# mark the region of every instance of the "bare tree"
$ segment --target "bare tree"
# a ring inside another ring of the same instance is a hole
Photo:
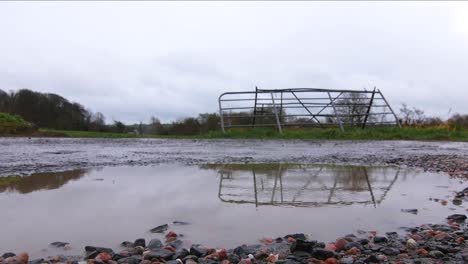
[[[102,113],[98,112],[91,116],[91,124],[92,130],[101,131],[103,131],[105,128],[105,117]]]
[[[356,93],[344,93],[342,99],[338,99],[335,104],[336,108],[337,114],[341,116],[340,118],[342,122],[352,126],[359,125],[363,124],[369,107],[370,99],[366,94]],[[373,116],[369,116],[366,121],[373,121]]]
[[[412,109],[408,107],[405,103],[403,103],[401,108],[400,109],[401,124],[409,126],[414,125],[423,125],[425,122],[425,115],[423,110],[413,107]]]
[[[149,133],[152,134],[165,134],[164,131],[165,130],[164,127],[161,123],[159,119],[153,116],[150,119],[149,129]]]

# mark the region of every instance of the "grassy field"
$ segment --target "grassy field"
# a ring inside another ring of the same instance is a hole
[[[275,129],[262,129],[262,128],[235,130],[228,130],[226,134],[216,131],[201,135],[179,136],[143,135],[125,134],[101,132],[75,131],[39,130],[46,133],[51,133],[62,134],[68,137],[85,138],[178,138],[201,139],[217,139],[222,138],[245,139],[312,139],[335,140],[429,140],[452,141],[461,141],[468,142],[468,129],[461,129],[453,131],[446,127],[438,128],[426,128],[406,127],[402,128],[394,127],[382,127],[378,128],[369,128],[365,129],[355,128],[349,128],[342,132],[336,128],[329,128],[323,129],[319,128],[309,129],[286,129],[283,134],[279,134]]]

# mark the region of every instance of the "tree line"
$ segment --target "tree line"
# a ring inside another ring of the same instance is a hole
[[[80,104],[75,102],[71,102],[59,95],[50,93],[43,93],[32,91],[28,89],[23,89],[16,91],[12,91],[8,93],[0,89],[0,112],[4,112],[20,116],[27,121],[32,123],[38,127],[62,130],[80,130],[101,131],[105,130],[105,118],[103,114],[98,112],[94,113]]]
[[[36,92],[28,89],[6,92],[0,89],[0,111],[19,116],[38,127],[60,130],[72,130],[126,133],[168,135],[194,135],[220,130],[220,116],[215,113],[208,113],[200,114],[196,117],[188,117],[168,123],[163,123],[156,117],[151,117],[146,124],[142,122],[135,124],[127,125],[120,121],[114,120],[108,124],[104,115],[99,112],[94,112],[78,103],[72,102],[57,94]],[[447,125],[457,128],[468,128],[468,115],[462,115],[456,114],[446,121],[436,117],[427,117],[421,109],[411,108],[403,104],[399,112],[400,123],[405,126],[436,126]],[[352,105],[352,107],[338,107],[337,112],[348,117],[344,122],[357,125],[362,124],[365,114],[368,110],[365,102],[369,99],[365,95],[355,94],[348,94],[345,99],[338,101],[338,105]],[[266,107],[256,113],[255,124],[274,124],[273,109]],[[231,114],[241,117],[236,119],[229,119],[224,121],[237,125],[252,125],[252,112],[240,112]],[[284,109],[280,109],[279,116],[282,122],[300,122],[313,124],[310,118],[302,120],[298,118],[294,120],[285,120],[286,113]],[[332,118],[328,118],[327,123],[333,123],[337,121]],[[368,121],[384,121],[382,120],[374,120],[370,115]]]
[[[182,119],[166,124],[162,124],[158,118],[152,117],[148,123],[143,123],[127,125],[120,121],[114,120],[109,124],[106,123],[106,117],[101,112],[94,112],[80,104],[75,102],[71,102],[65,98],[57,94],[36,92],[28,89],[21,89],[17,91],[6,92],[0,89],[0,112],[21,116],[25,120],[40,128],[44,128],[60,130],[70,130],[127,133],[170,135],[183,135],[200,134],[219,129],[219,115],[213,113],[201,114],[197,117],[191,117]]]

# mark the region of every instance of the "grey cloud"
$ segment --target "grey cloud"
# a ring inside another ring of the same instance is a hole
[[[42,3],[2,2],[0,6],[0,34],[4,40],[0,44],[0,87],[4,90],[26,88],[47,92],[54,92],[104,114],[108,117],[127,122],[145,121],[154,115],[165,121],[217,110],[217,97],[221,92],[237,90],[250,90],[257,86],[265,88],[304,87],[320,87],[344,89],[380,88],[397,109],[402,102],[425,109],[427,113],[442,116],[451,108],[456,112],[467,112],[466,71],[468,67],[468,29],[468,21],[460,10],[468,10],[467,3],[420,2],[416,3],[392,2],[323,2],[209,2],[140,2],[136,3],[122,2],[46,2]]]

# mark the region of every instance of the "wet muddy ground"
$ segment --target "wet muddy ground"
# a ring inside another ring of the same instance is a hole
[[[281,140],[194,140],[156,139],[75,139],[53,138],[0,138],[0,176],[16,174],[24,175],[40,172],[50,172],[101,166],[134,165],[144,165],[168,163],[194,164],[215,163],[272,163],[276,162],[291,163],[361,164],[368,165],[397,164],[402,166],[421,167],[428,170],[446,172],[455,176],[468,177],[468,143],[454,142],[389,141],[325,141]]]

